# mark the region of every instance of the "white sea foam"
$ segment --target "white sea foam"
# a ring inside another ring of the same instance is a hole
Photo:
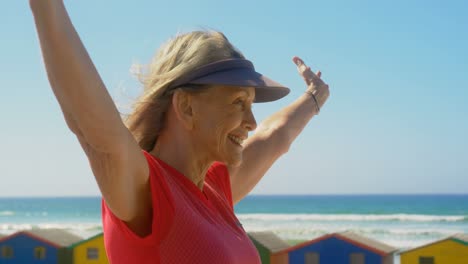
[[[414,247],[458,233],[468,233],[468,228],[466,217],[462,216],[454,216],[412,215],[404,214],[382,215],[339,215],[335,214],[331,215],[297,214],[290,215],[284,214],[238,214],[238,217],[247,231],[272,231],[282,238],[289,240],[309,240],[327,234],[336,232],[351,231],[377,240],[399,248]]]
[[[420,239],[418,238],[444,237],[458,233],[462,233],[466,231],[461,228],[434,228],[421,227],[417,228],[413,227],[403,228],[395,228],[391,226],[383,226],[379,228],[358,226],[359,225],[346,225],[342,226],[336,225],[327,225],[329,226],[321,225],[322,226],[306,225],[301,227],[295,226],[280,225],[276,226],[272,225],[267,226],[243,224],[245,229],[251,231],[269,231],[269,230],[280,233],[292,238],[299,235],[311,236],[334,232],[341,232],[349,230],[365,235],[386,237]]]
[[[312,226],[305,226],[301,228],[285,227],[279,228],[243,225],[246,231],[272,231],[281,238],[287,240],[310,240],[331,233],[349,231],[362,235],[401,249],[418,246],[447,237],[456,233],[464,232],[463,230],[437,229],[438,228],[426,229],[422,228],[418,230],[408,229],[377,229],[358,227],[350,225],[342,226],[334,226],[315,228]]]
[[[309,240],[325,234],[350,230],[357,233],[389,244],[399,248],[417,246],[458,233],[468,233],[468,226],[465,216],[450,216],[395,214],[384,215],[328,214],[237,214],[246,231],[273,231],[281,238],[289,240]],[[102,224],[99,218],[88,221],[81,220],[49,222],[29,222],[19,223],[14,220],[10,222],[0,222],[0,234],[8,235],[21,230],[28,230],[38,228],[60,228],[86,238],[96,234],[102,232]]]
[[[94,223],[40,223],[30,224],[0,223],[0,233],[6,235],[12,234],[19,231],[26,230],[39,229],[37,228],[46,229],[54,229],[56,228],[65,230],[78,235],[84,238],[94,235],[98,233],[102,232],[102,226],[100,222]]]
[[[5,216],[14,216],[15,214],[15,212],[11,211],[0,211],[0,217]]]
[[[467,221],[467,216],[443,215],[432,215],[410,214],[385,214],[387,215],[369,214],[364,215],[358,214],[237,214],[238,218],[242,221],[253,221],[251,220],[260,221],[389,221],[412,222],[456,222]]]

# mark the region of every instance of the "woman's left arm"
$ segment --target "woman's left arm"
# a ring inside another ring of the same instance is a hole
[[[310,68],[306,66],[300,58],[294,56],[293,61],[297,66],[300,74],[304,79],[308,87],[305,93],[290,105],[282,109],[263,121],[252,136],[248,138],[245,142],[243,153],[243,161],[239,167],[229,167],[233,200],[234,205],[245,197],[256,185],[276,160],[283,154],[287,152],[290,146],[295,139],[301,132],[314,115],[316,115],[329,97],[329,87],[320,78],[321,72],[313,73]]]

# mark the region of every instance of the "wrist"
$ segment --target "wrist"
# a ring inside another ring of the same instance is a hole
[[[316,97],[314,91],[315,93],[315,90],[307,89],[305,92],[306,95],[311,98],[314,104],[315,104],[316,114],[318,115],[320,112],[320,107],[318,103],[318,101]]]
[[[64,5],[63,0],[30,0],[29,2],[31,11],[35,16],[38,15],[43,15],[50,16],[51,13],[55,12],[55,10],[59,7],[63,7]]]

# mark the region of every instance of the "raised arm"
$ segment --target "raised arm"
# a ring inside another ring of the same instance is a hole
[[[68,126],[77,137],[87,156],[100,189],[105,200],[115,215],[121,219],[128,222],[130,227],[142,225],[134,219],[146,219],[150,217],[151,202],[149,198],[148,167],[144,156],[131,134],[125,126],[107,90],[70,20],[62,0],[30,0],[30,6],[33,13],[49,81],[60,106]]]
[[[295,139],[301,132],[314,115],[318,114],[318,112],[328,98],[329,94],[328,86],[320,79],[321,73],[314,74],[309,67],[306,66],[300,58],[296,57],[293,60],[297,66],[300,74],[304,79],[308,87],[305,93],[290,105],[282,109],[263,121],[252,136],[246,140],[243,152],[243,161],[241,165],[237,167],[230,167],[229,172],[231,176],[231,182],[233,202],[236,203],[246,196],[255,186],[265,174],[275,161],[283,154],[287,152],[290,146]]]

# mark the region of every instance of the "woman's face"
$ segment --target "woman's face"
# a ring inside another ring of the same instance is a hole
[[[208,159],[220,161],[233,166],[239,165],[242,160],[243,142],[248,136],[248,132],[256,129],[256,121],[252,112],[252,105],[255,95],[255,89],[251,87],[249,88],[243,88],[223,86],[217,86],[208,89],[204,92],[194,95],[193,108],[194,124],[192,137],[197,153],[204,153]]]

